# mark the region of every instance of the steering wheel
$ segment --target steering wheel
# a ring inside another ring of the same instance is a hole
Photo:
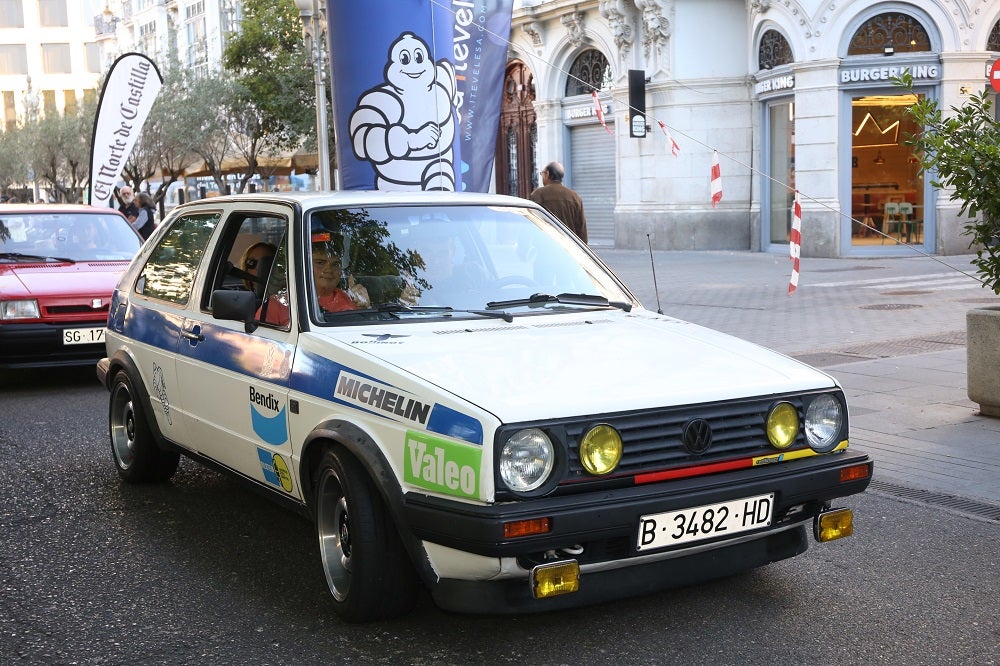
[[[532,288],[535,288],[539,286],[535,280],[527,276],[519,275],[511,275],[496,279],[492,285],[495,288],[500,289],[513,286],[524,286]]]

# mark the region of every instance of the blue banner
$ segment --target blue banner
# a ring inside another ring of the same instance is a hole
[[[343,189],[485,191],[489,190],[513,0],[327,0],[337,159]]]

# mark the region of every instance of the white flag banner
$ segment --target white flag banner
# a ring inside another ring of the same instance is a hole
[[[107,75],[95,117],[91,148],[91,165],[88,203],[95,205],[108,204],[116,185],[163,83],[162,77],[154,62],[144,55],[137,53],[128,53],[119,57],[112,65]]]

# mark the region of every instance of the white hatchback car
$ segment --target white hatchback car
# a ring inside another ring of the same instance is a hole
[[[118,472],[128,482],[164,481],[175,474],[180,453],[225,470],[307,514],[314,522],[326,577],[338,614],[353,622],[405,613],[423,581],[439,606],[484,613],[548,610],[626,596],[726,575],[799,554],[808,547],[807,527],[823,542],[852,533],[851,511],[831,508],[831,501],[866,489],[873,465],[866,454],[848,451],[848,414],[843,392],[831,376],[753,344],[644,309],[589,248],[536,204],[511,197],[466,194],[345,192],[218,197],[179,206],[146,244],[118,285],[108,317],[107,354],[97,372],[110,391],[110,446]]]

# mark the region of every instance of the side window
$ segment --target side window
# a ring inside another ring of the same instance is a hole
[[[227,289],[254,292],[258,312],[258,320],[265,324],[287,328],[287,317],[282,321],[277,321],[270,317],[264,318],[261,309],[273,295],[280,292],[283,299],[287,280],[287,264],[285,249],[288,223],[285,217],[254,214],[234,214],[228,220],[211,289],[206,290],[206,301],[203,307],[208,308],[208,297],[212,289]]]
[[[215,213],[184,216],[176,220],[153,250],[136,284],[135,293],[152,298],[160,299],[184,306],[189,300],[196,273],[210,239],[220,219],[220,215]]]

